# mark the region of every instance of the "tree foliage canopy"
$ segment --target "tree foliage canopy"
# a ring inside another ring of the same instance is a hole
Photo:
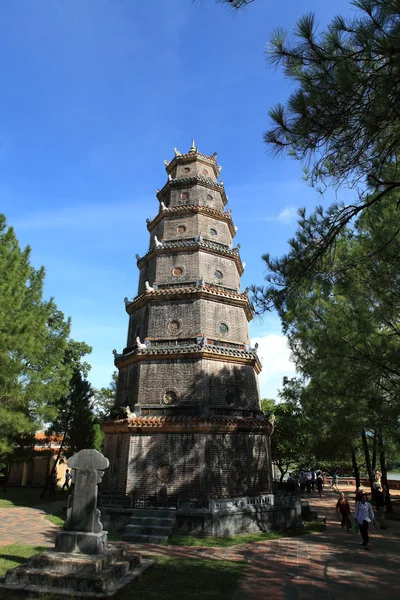
[[[357,216],[400,187],[400,173],[398,159],[400,152],[400,0],[356,0],[352,4],[358,9],[354,18],[336,17],[323,32],[317,32],[314,15],[307,15],[299,20],[292,39],[282,30],[275,31],[267,50],[268,59],[271,64],[282,66],[288,78],[298,84],[285,105],[277,105],[269,112],[274,124],[265,135],[265,140],[274,153],[286,152],[303,163],[306,179],[322,191],[328,185],[339,186],[343,184],[354,189],[355,198],[351,203],[337,202],[325,210],[320,207],[309,218],[304,211],[299,211],[303,240],[293,239],[293,247],[298,253],[298,276],[317,264],[323,254],[334,245],[337,235]]]
[[[52,299],[48,301],[43,299],[43,284],[45,273],[43,268],[36,270],[30,264],[30,248],[21,249],[12,228],[7,228],[4,216],[0,215],[0,409],[0,456],[10,455],[18,442],[18,437],[33,433],[42,419],[48,419],[54,416],[54,401],[66,392],[71,375],[70,366],[65,360],[71,322],[60,312]]]

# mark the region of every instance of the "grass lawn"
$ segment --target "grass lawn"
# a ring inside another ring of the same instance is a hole
[[[304,522],[304,528],[300,529],[292,529],[284,531],[262,532],[232,536],[216,537],[195,537],[176,535],[169,538],[166,543],[168,545],[189,546],[210,547],[226,547],[256,542],[278,539],[286,537],[295,537],[316,532],[325,531],[326,527],[325,523],[319,522]]]
[[[24,545],[16,543],[5,546],[0,546],[0,578],[4,577],[6,571],[19,565],[32,556],[46,549],[41,547]]]
[[[44,498],[40,497],[42,492],[42,488],[18,487],[9,487],[7,492],[0,491],[0,508],[15,507],[33,507],[54,501],[66,499],[68,495],[66,492],[57,491],[56,496],[49,498],[47,494]]]
[[[146,600],[202,600],[230,600],[243,575],[246,563],[240,562],[174,557],[152,557],[155,561],[155,566],[133,584],[112,597],[116,600]],[[42,549],[36,547],[15,544],[0,548],[0,577],[4,576],[6,570],[18,565]],[[23,600],[64,600],[69,597],[50,594],[42,594],[38,596],[25,596]],[[5,600],[22,600],[20,595],[0,591],[0,599]]]

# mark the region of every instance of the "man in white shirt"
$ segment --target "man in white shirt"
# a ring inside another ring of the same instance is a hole
[[[375,525],[375,519],[371,504],[367,500],[367,494],[362,494],[361,501],[357,502],[355,510],[355,521],[358,523],[363,542],[362,543],[366,550],[369,550],[368,543],[369,539],[368,532],[368,527],[370,522],[373,522]]]

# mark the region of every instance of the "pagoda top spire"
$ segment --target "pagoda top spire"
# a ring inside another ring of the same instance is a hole
[[[196,148],[195,143],[193,139],[191,145],[191,146],[189,150],[189,153],[197,153],[197,146]]]

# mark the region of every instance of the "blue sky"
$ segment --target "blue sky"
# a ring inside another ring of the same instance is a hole
[[[261,138],[269,123],[267,112],[276,102],[284,102],[293,88],[280,71],[266,66],[265,47],[273,30],[279,26],[291,30],[300,16],[313,11],[322,27],[336,14],[348,15],[353,9],[348,2],[336,0],[335,4],[313,0],[257,1],[246,10],[234,13],[214,0],[33,0],[3,0],[0,9],[0,73],[2,82],[0,136],[0,210],[15,229],[21,245],[31,245],[33,265],[46,267],[45,296],[54,296],[58,307],[73,320],[72,336],[92,345],[90,380],[96,388],[109,383],[113,369],[112,349],[125,347],[127,322],[123,298],[136,296],[138,279],[135,254],[145,254],[149,241],[145,220],[158,212],[155,188],[162,188],[166,180],[163,160],[173,158],[173,146],[187,152],[192,138],[205,155],[217,151],[227,192],[246,269],[242,285],[262,284],[265,272],[262,254],[280,255],[287,250],[287,240],[295,232],[297,208],[304,206],[312,209],[322,198],[302,181],[301,165],[288,158],[271,158]],[[260,379],[262,396],[275,397],[283,376],[295,373],[277,317],[271,314],[251,324],[252,339],[259,342],[265,365]]]

